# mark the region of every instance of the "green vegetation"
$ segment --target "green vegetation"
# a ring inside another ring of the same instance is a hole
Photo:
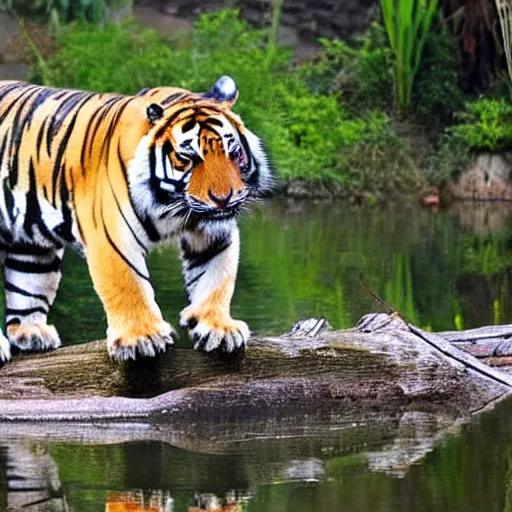
[[[452,130],[455,136],[459,138],[472,148],[487,150],[493,152],[500,150],[510,149],[512,142],[512,104],[504,98],[495,99],[491,98],[482,98],[467,104],[467,111],[459,113],[460,124],[453,127]]]
[[[367,32],[355,45],[351,45],[341,40],[320,39],[324,51],[312,62],[303,64],[298,70],[310,90],[314,93],[328,94],[333,92],[341,97],[344,105],[354,113],[363,113],[369,110],[376,109],[390,113],[390,105],[392,101],[393,81],[391,49],[387,45],[387,37],[384,29],[380,24],[373,22]]]
[[[207,90],[218,77],[225,74],[233,75],[241,92],[237,109],[248,126],[264,138],[283,181],[298,178],[331,180],[349,186],[350,179],[342,149],[352,152],[374,155],[380,146],[388,144],[394,137],[387,116],[382,112],[370,111],[356,115],[340,102],[339,93],[331,94],[327,91],[312,91],[307,84],[314,73],[310,65],[309,76],[301,70],[292,70],[291,53],[287,51],[268,52],[266,46],[266,31],[250,29],[238,16],[237,11],[228,10],[213,14],[205,14],[198,21],[192,34],[166,41],[154,31],[142,28],[132,23],[106,25],[102,30],[90,25],[73,26],[60,33],[59,51],[49,63],[49,82],[53,85],[101,91],[116,91],[132,94],[145,87],[170,84],[196,91]]]
[[[383,19],[394,56],[395,84],[395,92],[396,104],[399,109],[406,109],[410,108],[414,79],[419,68],[424,45],[434,18],[437,12],[438,0],[413,0],[409,1],[391,0],[381,0]]]
[[[458,84],[457,67],[458,44],[440,13],[437,0],[405,2],[382,0],[382,21],[375,20],[364,35],[355,41],[321,40],[323,51],[312,60],[297,65],[291,49],[277,48],[277,29],[283,6],[281,0],[273,0],[272,26],[261,29],[251,28],[234,9],[204,14],[197,20],[191,33],[166,39],[151,29],[144,28],[130,21],[119,24],[74,23],[61,25],[56,35],[58,51],[48,62],[38,62],[30,79],[50,85],[133,94],[146,87],[173,85],[196,91],[206,90],[220,75],[234,76],[240,91],[240,99],[235,108],[250,128],[263,138],[275,164],[281,183],[285,184],[293,180],[321,181],[341,195],[376,200],[423,190],[427,183],[442,185],[457,176],[477,151],[501,151],[512,147],[512,107],[510,103],[510,88],[497,78],[489,94],[476,98],[461,91]],[[60,20],[97,20],[105,17],[106,9],[121,5],[126,0],[41,0],[34,5],[47,13],[57,8]],[[27,0],[20,7],[35,4]]]
[[[116,91],[132,94],[145,87],[170,84],[196,91],[207,90],[218,77],[225,74],[234,76],[241,93],[236,109],[249,127],[264,138],[283,182],[299,178],[335,182],[347,190],[387,191],[386,177],[373,179],[371,168],[389,168],[386,160],[397,155],[406,166],[396,166],[396,170],[406,183],[408,176],[417,175],[411,160],[401,156],[407,152],[391,123],[388,114],[378,107],[384,103],[374,93],[384,86],[390,90],[389,73],[384,69],[390,53],[382,49],[382,31],[368,37],[381,38],[379,44],[363,41],[360,60],[357,50],[351,50],[340,42],[326,43],[327,53],[318,62],[299,67],[293,65],[291,51],[267,51],[267,31],[251,29],[233,9],[200,16],[191,34],[166,41],[155,32],[132,23],[106,25],[101,29],[91,25],[72,25],[59,32],[59,51],[47,64],[46,84],[102,91]],[[357,81],[366,83],[363,77],[370,77],[372,67],[382,58],[380,73],[366,88],[354,88],[354,95],[365,107],[365,111],[355,112],[350,101],[344,101],[343,92],[335,89],[336,77],[331,76],[331,68],[327,69],[329,60],[341,61],[345,56],[354,70],[359,69]],[[33,79],[42,79],[36,74]]]

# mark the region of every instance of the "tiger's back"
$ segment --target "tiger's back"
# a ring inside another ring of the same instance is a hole
[[[27,227],[28,222],[14,222],[11,205],[15,203],[12,193],[19,202],[23,194],[38,197],[44,204],[41,214],[51,205],[55,217],[60,213],[64,214],[74,191],[84,191],[91,199],[100,173],[111,159],[119,159],[120,154],[110,154],[113,149],[123,153],[124,160],[131,160],[138,142],[143,135],[146,123],[143,114],[145,101],[139,98],[113,94],[101,94],[70,90],[54,89],[17,82],[0,82],[0,177],[4,183],[4,195],[0,220],[2,228],[1,235],[5,244],[34,242],[31,231],[26,237],[22,226]],[[70,215],[66,215],[59,223],[55,218],[51,224],[57,223],[52,231],[38,240],[39,245],[54,247],[80,238],[73,228]],[[177,91],[171,88],[167,91],[158,90],[160,94],[172,95]],[[35,215],[34,222],[41,222],[42,218]],[[116,132],[124,133],[122,139],[116,136]],[[17,208],[22,213],[25,208]]]

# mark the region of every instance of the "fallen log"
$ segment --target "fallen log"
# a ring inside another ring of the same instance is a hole
[[[367,411],[395,413],[408,410],[465,415],[480,410],[509,394],[512,389],[512,376],[488,366],[457,348],[441,336],[425,332],[407,323],[395,314],[373,314],[364,316],[354,329],[328,332],[325,321],[312,320],[298,323],[287,335],[253,339],[244,356],[238,360],[225,361],[185,349],[175,349],[157,358],[120,364],[108,359],[103,341],[63,348],[51,353],[19,356],[0,370],[0,421],[94,421],[152,419],[163,420],[230,419],[256,417],[274,417],[280,414],[332,410],[340,414]]]

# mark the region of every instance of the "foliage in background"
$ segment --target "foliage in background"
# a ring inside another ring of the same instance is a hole
[[[423,172],[428,182],[435,185],[442,185],[459,176],[462,171],[470,164],[473,157],[470,146],[462,138],[453,136],[450,132],[446,131],[439,136],[436,141],[432,151],[426,156],[423,166]]]
[[[421,64],[417,52],[412,61],[409,78],[417,71],[412,94],[413,105],[407,116],[392,109],[392,97],[400,78],[393,70],[398,58],[389,46],[386,29],[376,21],[358,41],[321,40],[325,50],[312,61],[299,65],[294,63],[291,50],[269,46],[269,31],[251,28],[233,9],[201,15],[190,34],[166,40],[156,32],[131,23],[97,26],[74,24],[61,27],[58,54],[33,77],[53,85],[100,91],[115,91],[133,94],[143,88],[167,84],[198,91],[207,90],[218,77],[225,74],[233,75],[241,92],[236,109],[250,128],[264,138],[283,182],[297,178],[335,182],[347,193],[367,192],[382,197],[414,190],[422,184],[417,169],[423,166],[427,180],[436,184],[448,181],[469,161],[471,150],[500,150],[508,147],[512,124],[509,103],[502,98],[509,90],[500,91],[496,100],[485,99],[469,102],[458,88],[456,68],[456,43],[441,18],[432,31],[426,31],[427,13],[421,19],[419,4],[414,4],[409,32],[402,27],[398,35],[403,46],[416,34],[416,46],[404,48],[424,48]],[[399,9],[396,20],[407,19]],[[280,3],[275,1],[275,15]],[[457,125],[446,130],[455,120]]]
[[[390,197],[405,197],[410,191],[417,190],[423,185],[423,181],[406,140],[397,134],[393,121],[386,115],[377,111],[372,111],[368,117],[366,135],[364,140],[342,148],[340,157],[341,167],[354,191],[365,194],[365,199],[386,199]]]
[[[339,157],[346,147],[362,150],[362,159],[372,151],[361,148],[363,144],[372,144],[382,136],[387,140],[389,136],[383,114],[353,115],[340,101],[339,95],[320,89],[312,90],[302,71],[293,67],[291,52],[282,49],[278,52],[267,52],[267,31],[250,28],[233,9],[201,15],[191,34],[166,41],[154,31],[133,24],[107,25],[101,29],[84,25],[73,26],[62,32],[60,39],[60,50],[49,63],[50,80],[53,85],[100,91],[115,91],[133,94],[144,88],[165,84],[183,87],[195,91],[206,91],[219,76],[227,74],[234,76],[240,91],[240,98],[236,109],[248,126],[266,141],[282,179],[302,178],[332,180],[350,186],[349,177]],[[379,115],[382,122],[375,122]]]
[[[384,28],[378,23],[374,22],[363,36],[354,45],[338,39],[320,39],[324,50],[314,62],[304,64],[299,70],[311,90],[326,94],[333,92],[342,94],[344,103],[353,111],[361,112],[370,109],[376,109],[389,110],[389,106],[392,102],[393,81],[392,62],[392,53],[387,43],[387,38]]]
[[[437,12],[438,0],[381,0],[381,4],[384,23],[389,39],[390,45],[394,55],[395,84],[395,91],[396,107],[401,110],[409,109],[411,102],[414,79],[420,64],[424,45],[434,18]]]
[[[452,122],[454,113],[463,110],[466,99],[458,84],[457,69],[457,41],[450,33],[446,22],[440,16],[435,28],[431,30],[425,42],[421,65],[415,79],[413,91],[414,111],[428,122],[438,120],[444,124]]]
[[[493,152],[512,148],[512,105],[509,100],[502,98],[498,99],[488,98],[481,98],[467,104],[466,111],[458,113],[458,118],[461,124],[456,125],[451,128],[453,134],[471,147],[478,150],[485,150]]]

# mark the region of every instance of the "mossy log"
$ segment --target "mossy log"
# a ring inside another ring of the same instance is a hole
[[[104,342],[95,342],[63,348],[49,353],[17,356],[0,370],[0,421],[91,421],[144,419],[186,421],[204,419],[271,418],[281,414],[301,412],[334,411],[338,414],[350,414],[356,411],[376,411],[393,413],[410,410],[464,415],[477,411],[509,394],[512,389],[512,377],[485,364],[457,348],[441,336],[424,332],[401,319],[398,315],[372,314],[365,316],[352,330],[328,331],[324,320],[299,322],[287,335],[252,339],[243,357],[228,361],[185,349],[174,349],[156,358],[120,364],[109,359]]]

